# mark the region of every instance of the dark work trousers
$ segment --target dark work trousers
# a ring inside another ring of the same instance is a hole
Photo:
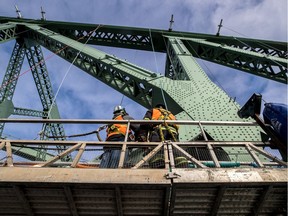
[[[101,161],[99,167],[102,168],[117,168],[119,163],[121,151],[121,145],[119,145],[119,149],[108,149],[104,147],[104,153],[103,153]],[[124,141],[125,139],[124,135],[119,137],[111,137],[106,140],[107,141]]]

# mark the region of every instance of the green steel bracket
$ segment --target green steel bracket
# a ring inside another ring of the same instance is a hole
[[[0,118],[7,118],[12,114],[13,114],[14,105],[13,104],[11,100],[5,100],[1,102],[0,105]]]

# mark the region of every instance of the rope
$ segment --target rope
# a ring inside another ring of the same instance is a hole
[[[93,34],[93,33],[99,29],[101,25],[98,25],[94,30],[89,32],[88,34],[89,36],[83,45],[82,48],[77,54],[69,66],[58,88],[50,106],[48,113],[48,118],[50,114],[53,106],[55,104],[56,98],[57,97],[60,90],[72,66],[80,54],[83,50]],[[68,45],[66,46],[54,53],[53,52],[53,56],[60,52],[68,47]],[[47,124],[44,124],[42,128],[42,131],[45,131],[46,127]],[[76,41],[78,41],[86,36],[83,36]]]
[[[58,136],[50,136],[46,134],[43,132],[41,133],[43,134],[48,138],[69,138],[78,137],[90,135],[98,132],[96,129],[95,131],[87,132],[89,133],[77,134],[72,135]]]
[[[150,27],[149,29],[149,33],[151,41],[152,48],[154,56],[154,57],[156,68],[157,73],[159,73],[158,70],[158,66],[157,62],[156,55],[153,42],[151,31]]]
[[[48,135],[43,131],[40,132],[40,135],[43,135],[48,138],[69,138],[78,137],[90,135],[96,133],[97,137],[99,141],[102,141],[101,136],[100,138],[99,132],[107,127],[107,125],[102,125],[104,126],[101,126],[96,130],[86,133],[78,134],[71,135],[59,136],[50,136]]]
[[[149,33],[151,41],[151,44],[154,56],[156,66],[156,70],[158,74],[159,73],[158,71],[158,67],[155,51],[153,41],[150,27],[149,29]],[[160,84],[161,85],[160,90],[161,88],[161,93],[164,104],[166,106],[167,110],[168,108],[165,97],[163,89],[163,81],[161,81]]]
[[[100,27],[100,25],[98,25],[96,29],[95,27],[95,30],[89,32],[88,34],[89,36],[83,45],[82,48],[77,54],[69,66],[69,67],[66,72],[60,84],[52,101],[52,103],[48,112],[48,118],[50,114],[54,103],[55,103],[56,97],[57,97],[60,90],[72,66],[80,54],[83,50],[90,39],[95,31],[97,31]],[[67,47],[66,45],[65,49]]]

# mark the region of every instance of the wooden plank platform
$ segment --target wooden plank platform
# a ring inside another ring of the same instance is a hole
[[[98,215],[220,215],[287,215],[287,169],[258,168],[244,169],[226,169],[222,168],[212,169],[176,169],[169,173],[166,169],[142,169],[138,170],[122,169],[91,169],[69,168],[38,168],[16,167],[0,167],[0,215],[71,215],[75,216]]]

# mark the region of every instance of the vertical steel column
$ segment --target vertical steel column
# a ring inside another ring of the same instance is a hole
[[[43,111],[48,112],[48,118],[60,119],[60,115],[55,101],[51,83],[46,66],[42,51],[40,46],[38,45],[33,46],[33,43],[30,47],[29,41],[26,41],[25,46],[26,44],[26,56],[28,60],[31,70],[41,101],[43,107]],[[56,137],[53,139],[60,140],[64,140],[65,135],[63,126],[60,124],[47,124],[43,126],[45,134],[51,134]],[[37,156],[37,158],[45,159],[45,151],[46,150],[42,149]],[[58,151],[59,153],[67,149],[63,146],[57,146]],[[71,160],[71,156],[68,155],[64,160],[68,161]]]
[[[15,90],[18,79],[23,62],[25,53],[25,49],[22,42],[16,41],[15,45],[10,58],[6,71],[5,75],[3,79],[2,84],[0,88],[0,117],[2,118],[6,118],[10,116],[13,112],[14,106],[12,102],[12,100]],[[4,128],[4,123],[0,123],[0,136],[1,138]]]

